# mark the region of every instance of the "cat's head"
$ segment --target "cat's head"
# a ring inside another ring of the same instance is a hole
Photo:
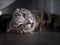
[[[24,8],[19,9],[18,7],[15,12],[14,11],[13,15],[19,15],[24,17],[24,18],[32,13],[28,10]]]

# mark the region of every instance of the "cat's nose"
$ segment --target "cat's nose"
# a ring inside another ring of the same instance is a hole
[[[32,23],[28,20],[27,23],[28,24]]]
[[[32,23],[28,20],[26,20],[26,24],[30,24]]]

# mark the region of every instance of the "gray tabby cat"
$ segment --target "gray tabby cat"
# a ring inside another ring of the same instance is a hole
[[[22,8],[21,9],[17,8],[15,12],[13,13],[12,18],[8,25],[7,24],[7,28],[6,32],[10,32],[23,33],[32,32],[36,30],[39,30],[40,26],[39,28],[40,19],[39,21],[39,16],[34,15],[32,12],[26,9]]]

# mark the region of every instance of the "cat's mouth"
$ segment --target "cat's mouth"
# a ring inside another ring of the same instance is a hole
[[[28,31],[32,29],[34,24],[35,23],[33,23],[28,20],[27,21],[25,24],[19,24],[21,25],[17,26],[17,30],[23,31],[23,30],[27,32]]]

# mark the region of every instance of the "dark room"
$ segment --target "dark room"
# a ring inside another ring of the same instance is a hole
[[[60,45],[60,0],[0,0],[0,45]]]

